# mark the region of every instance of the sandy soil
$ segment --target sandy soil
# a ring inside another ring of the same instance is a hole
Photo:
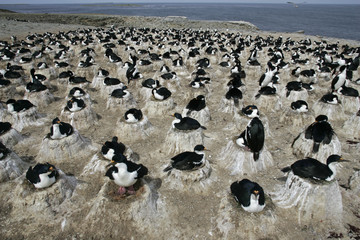
[[[341,145],[341,155],[352,162],[339,169],[335,181],[329,184],[320,185],[320,204],[316,207],[309,202],[286,208],[273,201],[278,188],[284,188],[286,179],[280,169],[301,158],[294,155],[291,145],[295,137],[312,122],[316,114],[313,109],[296,125],[297,120],[290,112],[289,101],[280,94],[288,81],[294,80],[289,71],[280,71],[279,93],[276,99],[263,97],[258,100],[253,99],[259,87],[257,82],[263,72],[269,58],[266,47],[259,57],[261,68],[245,66],[251,47],[245,49],[240,59],[247,75],[244,81],[246,88],[240,107],[252,104],[259,106],[262,120],[266,123],[267,131],[263,156],[273,160],[263,171],[232,174],[231,161],[223,158],[224,150],[246,127],[248,119],[236,113],[223,111],[230,103],[224,103],[226,85],[230,78],[228,69],[222,69],[218,66],[221,55],[209,56],[201,50],[201,57],[210,57],[212,65],[207,71],[211,78],[211,82],[206,89],[195,90],[188,87],[188,83],[192,80],[195,67],[190,61],[185,61],[185,67],[172,69],[179,75],[180,85],[168,84],[174,93],[171,97],[175,104],[174,108],[166,110],[165,105],[147,105],[150,100],[141,99],[141,79],[127,85],[136,100],[137,108],[142,109],[153,127],[146,132],[127,126],[121,119],[127,107],[106,108],[108,99],[103,86],[90,84],[83,87],[91,98],[87,105],[96,116],[89,120],[78,119],[74,121],[82,137],[74,139],[74,146],[81,146],[69,155],[56,152],[44,138],[49,131],[52,119],[57,116],[68,122],[66,113],[62,113],[68,93],[72,86],[58,80],[59,69],[49,76],[47,84],[56,101],[37,110],[44,115],[38,126],[28,126],[18,132],[27,137],[11,148],[26,164],[33,165],[37,162],[50,162],[62,171],[61,180],[48,189],[36,190],[25,180],[25,175],[0,183],[1,239],[233,239],[326,239],[331,238],[360,239],[360,221],[359,144],[349,144],[346,140],[358,140],[360,128],[353,127],[358,133],[348,134],[345,123],[355,115],[356,111],[344,112],[330,119]],[[2,13],[0,17],[0,40],[10,41],[10,36],[15,35],[20,41],[30,33],[57,32],[101,27],[105,29],[111,25],[118,27],[181,28],[207,29],[247,35],[267,37],[291,37],[295,42],[308,38],[314,41],[326,40],[330,43],[348,44],[353,47],[360,47],[358,42],[292,33],[275,33],[261,32],[254,26],[245,23],[197,22],[179,18],[144,18],[138,17],[31,15]],[[199,94],[205,94],[212,119],[204,125],[208,128],[203,131],[209,164],[206,169],[195,173],[174,173],[167,175],[162,170],[169,162],[170,158],[180,152],[171,151],[175,142],[169,138],[173,112],[182,112],[188,101]],[[98,154],[103,143],[110,140],[115,135],[134,152],[130,157],[148,167],[149,175],[139,184],[137,195],[120,198],[113,192],[118,188],[104,176],[107,162]],[[266,206],[263,212],[250,214],[237,205],[230,193],[230,183],[243,178],[248,178],[259,183],[266,193]],[[107,69],[112,77],[116,77],[126,83],[125,76],[114,63],[109,63],[104,56],[104,49],[99,42],[87,47],[95,48],[95,65],[85,70],[76,67],[80,60],[79,53],[87,46],[76,45],[72,46],[63,40],[73,51],[65,60],[72,65],[69,69],[93,82],[95,74],[99,68]],[[23,84],[19,84],[14,88],[0,89],[1,102],[11,98],[21,99],[26,95]],[[328,91],[331,82],[319,80],[316,90],[310,93],[308,100],[309,106],[315,106],[322,95]],[[158,77],[159,66],[168,62],[162,61],[149,68],[139,68],[145,79]],[[25,82],[29,81],[32,64],[24,64]],[[126,61],[129,54],[119,45],[116,52]],[[43,60],[53,67],[53,52],[37,61]],[[138,45],[127,40],[135,49],[146,49],[148,43]],[[236,150],[246,160],[252,153]],[[178,50],[187,46],[171,46],[163,42],[167,48]],[[0,61],[0,69],[5,69],[8,61]],[[290,62],[290,52],[285,52],[285,60]],[[316,58],[306,54],[314,65]],[[313,190],[319,186],[310,182]],[[165,50],[154,48],[159,54]],[[2,119],[9,119],[2,111]],[[355,88],[360,90],[359,85],[351,84]],[[162,114],[154,113],[164,108]],[[359,69],[354,78],[359,77]],[[63,24],[72,22],[78,25]],[[11,64],[20,64],[13,60]]]

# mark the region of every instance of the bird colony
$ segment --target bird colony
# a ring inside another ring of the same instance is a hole
[[[293,39],[285,36],[198,29],[164,29],[108,27],[54,33],[30,34],[24,39],[17,39],[15,35],[8,41],[0,41],[0,141],[1,235],[6,239],[16,238],[111,239],[293,239],[360,238],[360,204],[359,149],[360,132],[359,65],[360,47],[314,37],[297,36]]]

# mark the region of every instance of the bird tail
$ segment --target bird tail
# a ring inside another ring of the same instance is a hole
[[[285,173],[291,171],[291,168],[290,167],[286,167],[280,170]]]
[[[313,153],[317,153],[319,150],[320,143],[314,142],[313,147]]]
[[[299,134],[293,141],[293,142],[291,146],[293,149],[293,147],[295,143],[299,138],[301,134]]]
[[[254,161],[257,161],[259,159],[260,153],[261,152],[254,152],[253,155]]]
[[[234,102],[234,104],[237,108],[239,105],[239,98],[233,98]]]
[[[170,165],[163,170],[165,172],[167,172],[173,169],[174,168]]]
[[[261,94],[259,93],[255,95],[255,99],[258,99],[259,98]]]
[[[290,93],[290,91],[287,91],[286,93],[286,97],[289,97]]]
[[[206,127],[202,126],[199,127],[205,130],[208,129]]]
[[[138,178],[140,178],[148,174],[148,168],[141,164],[140,165],[140,166],[138,170]]]

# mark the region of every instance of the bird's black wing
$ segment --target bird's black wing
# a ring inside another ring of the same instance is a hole
[[[246,207],[250,205],[250,198],[251,194],[250,190],[252,187],[252,182],[247,179],[243,179],[243,180],[232,183],[230,187],[231,191],[231,192],[234,196],[235,200],[241,204],[242,205]]]
[[[72,125],[67,123],[61,122],[59,126],[60,131],[63,135],[64,132],[66,135],[71,135],[73,132],[73,127],[71,126]],[[51,130],[52,132],[52,129]]]
[[[194,152],[184,152],[172,158],[173,161],[171,165],[172,165],[172,168],[175,168],[179,170],[191,170],[195,168],[195,167],[199,165],[203,157],[203,156],[198,154]]]
[[[251,123],[251,125],[247,127],[246,134],[246,139],[248,146],[253,152],[257,152],[261,150],[263,148],[264,144],[265,136],[264,127],[262,123],[258,118],[254,118]]]
[[[311,125],[306,128],[305,133],[305,138],[308,139],[312,139],[313,137],[313,127],[315,124],[316,123],[312,123]]]
[[[187,158],[193,154],[195,152],[184,151],[186,152],[183,152],[171,158],[172,161],[175,162],[182,161],[182,160]]]
[[[31,166],[30,166],[26,174],[26,176],[27,180],[34,184],[38,183],[39,182],[40,182],[39,174],[38,176],[33,170]]]
[[[329,144],[331,142],[332,138],[333,135],[335,134],[333,129],[329,123],[327,123],[325,127],[325,133],[323,141],[324,144]]]
[[[294,174],[300,177],[306,178],[319,179],[323,180],[327,178],[331,173],[328,167],[315,159],[311,158],[305,158],[307,159],[300,160],[291,165],[291,168]]]
[[[118,168],[114,166],[113,166],[109,168],[106,173],[105,176],[109,177],[111,180],[114,180],[113,175],[112,176],[113,172],[117,173],[118,172]]]
[[[182,122],[174,124],[175,127],[180,130],[193,130],[197,129],[201,127],[200,123],[196,120],[192,118],[187,117],[183,117],[181,121]]]

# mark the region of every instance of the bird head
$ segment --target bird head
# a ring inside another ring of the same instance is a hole
[[[172,116],[178,119],[182,119],[182,117],[180,113],[174,113]]]
[[[10,99],[5,103],[8,104],[12,104],[16,102],[16,100],[14,99]]]
[[[127,160],[126,156],[125,156],[122,154],[118,154],[114,155],[109,165],[115,165],[119,163],[126,162]]]
[[[242,113],[247,116],[252,116],[255,110],[256,113],[256,116],[259,116],[259,114],[257,106],[253,105],[249,105],[243,108],[242,109]]]
[[[56,170],[56,169],[53,165],[49,165],[49,171],[51,171],[51,172]]]
[[[60,119],[57,117],[53,119],[52,124],[60,124]]]
[[[315,118],[315,122],[319,122],[328,121],[328,117],[325,115],[320,115]]]
[[[348,160],[343,159],[340,155],[332,154],[334,155],[330,155],[327,160],[327,165],[331,164],[332,163],[351,162]]]
[[[195,98],[198,100],[205,100],[205,96],[203,95],[199,95]]]
[[[197,145],[194,147],[194,151],[201,151],[208,150],[202,145]]]

